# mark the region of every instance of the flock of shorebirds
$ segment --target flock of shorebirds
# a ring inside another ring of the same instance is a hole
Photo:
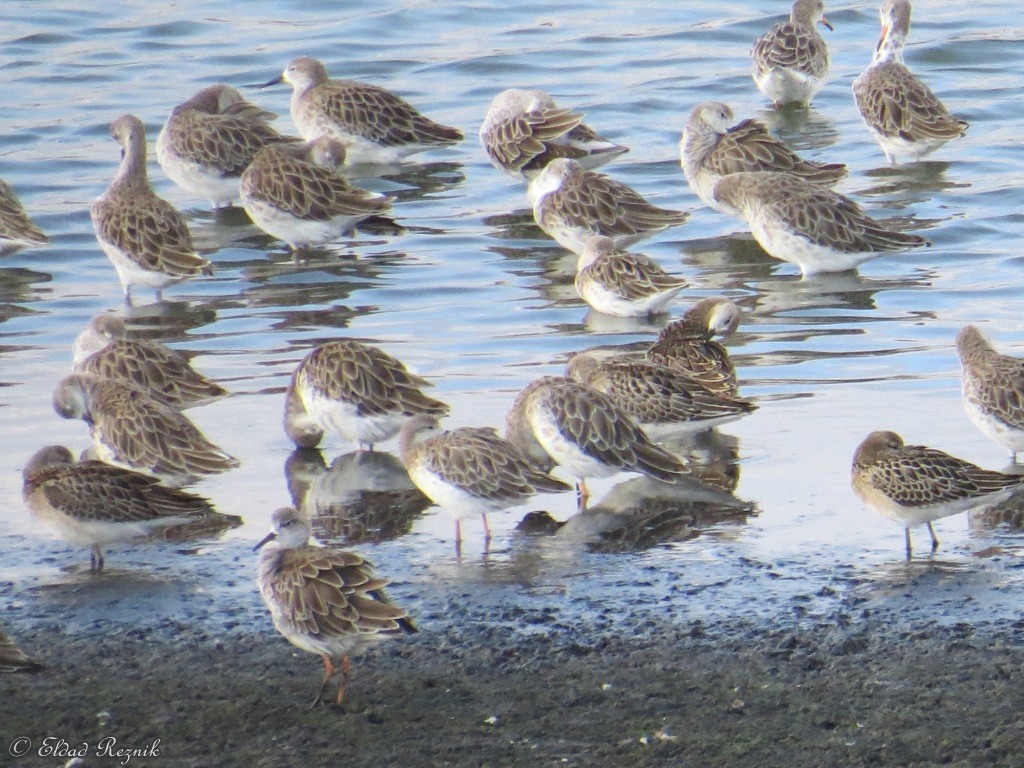
[[[400,458],[415,486],[455,517],[458,543],[461,519],[481,515],[488,539],[487,514],[521,503],[538,492],[568,491],[570,486],[550,474],[556,468],[575,481],[579,508],[587,508],[587,479],[634,471],[670,483],[692,474],[688,463],[661,445],[665,437],[698,433],[750,413],[756,405],[739,393],[735,369],[721,343],[741,322],[737,306],[723,297],[700,300],[642,353],[610,358],[584,352],[571,359],[565,376],[544,376],[521,391],[507,416],[505,432],[476,427],[441,430],[448,405],[423,393],[429,382],[377,347],[350,340],[325,342],[300,361],[287,388],[283,428],[298,447],[315,447],[328,431],[367,448],[398,435]],[[352,186],[355,169],[401,162],[414,153],[459,142],[463,132],[427,119],[400,97],[378,86],[330,78],[319,60],[299,56],[273,82],[292,85],[290,113],[301,138],[282,135],[268,125],[272,117],[228,85],[209,86],[173,110],[156,141],[156,156],[166,175],[185,190],[220,207],[240,201],[255,224],[295,250],[334,241],[364,219],[390,209],[392,198]],[[102,570],[104,546],[216,515],[207,500],[180,488],[198,478],[234,468],[239,463],[208,440],[182,411],[229,394],[164,345],[129,339],[122,320],[102,315],[76,340],[74,371],[56,387],[53,406],[62,417],[84,419],[92,435],[91,455],[78,461],[65,447],[42,448],[24,469],[24,497],[34,512],[74,543],[91,547],[92,569]],[[575,285],[580,296],[598,312],[641,317],[664,310],[687,284],[627,245],[686,220],[687,213],[655,207],[631,188],[593,170],[628,151],[583,124],[583,116],[536,90],[510,89],[496,96],[480,128],[479,140],[495,167],[524,182],[538,227],[579,257]],[[709,101],[692,109],[680,143],[681,165],[692,190],[710,207],[745,220],[763,250],[810,273],[849,270],[882,252],[927,244],[919,235],[896,231],[868,217],[856,202],[829,189],[846,175],[845,165],[807,162],[752,120],[737,121],[727,105]],[[311,543],[310,521],[291,507],[274,512],[271,532],[259,545],[258,586],[276,627],[291,643],[324,659],[323,697],[340,663],[342,701],[350,654],[373,641],[416,628],[406,612],[389,600],[370,563],[355,553]],[[110,126],[123,156],[114,180],[91,208],[97,239],[116,270],[128,302],[137,287],[156,291],[211,271],[211,263],[196,252],[183,216],[153,192],[146,175],[146,131],[140,119],[125,114]],[[1024,483],[1024,476],[985,470],[937,450],[904,444],[893,432],[875,432],[856,449],[852,485],[863,501],[905,526],[908,557],[911,527],[930,521],[1008,495]],[[881,38],[871,64],[852,86],[865,123],[890,161],[920,159],[967,129],[906,66],[901,57],[910,22],[909,0],[883,0]],[[795,0],[790,18],[756,40],[752,73],[758,88],[776,104],[808,104],[827,80],[830,57],[816,24],[827,25],[821,0]],[[958,336],[967,411],[982,430],[1014,453],[1024,448],[1024,362],[997,353],[976,328],[968,327]],[[46,242],[5,185],[0,187],[3,244],[11,248]]]

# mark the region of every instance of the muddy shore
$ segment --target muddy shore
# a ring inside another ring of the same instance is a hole
[[[796,563],[754,563],[742,557],[718,566],[713,579],[672,573],[663,561],[625,568],[612,556],[587,556],[594,569],[577,578],[517,580],[479,560],[440,568],[429,562],[408,568],[410,578],[393,584],[393,597],[414,610],[421,632],[377,647],[355,660],[345,706],[309,708],[319,682],[320,660],[295,650],[275,633],[251,583],[247,548],[236,544],[202,559],[147,547],[115,555],[111,570],[98,578],[80,572],[44,577],[31,584],[0,584],[0,621],[22,648],[48,666],[41,673],[0,676],[0,765],[65,765],[58,748],[86,750],[85,766],[120,764],[115,749],[159,750],[158,757],[134,757],[129,764],[168,766],[499,766],[512,765],[623,766],[688,765],[747,766],[1024,765],[1024,622],[1013,618],[1013,600],[981,564],[982,578],[924,560],[880,588],[851,566],[804,574]],[[19,737],[32,740],[26,755],[13,759],[8,752]],[[990,582],[989,599],[976,595],[978,580]]]

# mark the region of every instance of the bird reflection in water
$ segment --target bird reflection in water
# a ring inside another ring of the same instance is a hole
[[[285,464],[285,473],[294,506],[310,519],[314,534],[319,541],[349,544],[378,543],[398,538],[410,532],[415,521],[432,503],[413,484],[396,455],[381,451],[356,451],[336,457],[328,467],[321,452],[313,449],[298,449],[291,454]]]
[[[563,522],[558,522],[545,512],[532,512],[524,517],[517,527],[520,532],[533,535],[548,535],[567,543],[583,544],[589,551],[609,553],[642,551],[657,546],[693,539],[725,524],[735,525],[744,524],[750,516],[758,514],[757,505],[737,498],[733,493],[739,481],[738,439],[710,430],[668,447],[676,455],[688,457],[694,475],[669,484],[646,477],[636,477],[618,483],[597,504]]]
[[[694,539],[723,524],[744,524],[749,516],[758,514],[755,505],[741,500],[731,494],[719,491],[685,480],[670,485],[644,476],[620,482],[597,504],[561,523],[555,521],[545,512],[531,512],[516,528],[523,533],[549,534],[564,541],[584,544],[589,551],[607,553],[643,551],[657,546]]]

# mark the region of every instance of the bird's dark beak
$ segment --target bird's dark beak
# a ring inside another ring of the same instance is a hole
[[[833,25],[823,16],[819,21],[819,23],[831,31],[835,31]]]
[[[257,551],[265,545],[276,538],[276,532],[270,532],[267,536],[262,539],[253,549],[253,551]]]
[[[260,89],[280,84],[284,81],[283,74],[271,80],[264,83],[258,84],[253,84],[247,87]]]

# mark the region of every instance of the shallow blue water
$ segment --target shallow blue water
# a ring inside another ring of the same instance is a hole
[[[538,87],[587,113],[589,125],[633,150],[605,170],[661,205],[691,210],[689,223],[637,247],[697,286],[678,303],[677,314],[695,297],[724,293],[745,307],[745,321],[731,342],[745,393],[763,399],[759,412],[722,430],[735,438],[736,500],[756,514],[722,523],[719,536],[678,543],[668,551],[680,563],[714,557],[717,550],[826,566],[833,558],[853,559],[868,571],[902,557],[902,531],[861,506],[848,487],[852,450],[871,429],[887,428],[994,468],[1006,463],[1005,453],[978,433],[961,410],[954,335],[966,322],[979,323],[1003,350],[1024,352],[1020,196],[1023,30],[1015,3],[918,3],[906,60],[971,127],[968,135],[919,165],[891,169],[857,116],[849,85],[869,61],[879,32],[875,3],[830,4],[832,77],[810,111],[781,115],[769,110],[750,80],[747,54],[753,40],[788,11],[788,3],[750,0],[716,5],[713,19],[696,3],[539,3],[363,3],[323,10],[324,3],[253,3],[241,20],[236,2],[164,5],[115,1],[84,11],[75,3],[8,2],[0,56],[6,106],[0,113],[0,172],[52,240],[51,246],[10,255],[0,265],[0,375],[0,493],[8,500],[0,580],[49,573],[83,555],[47,538],[20,502],[20,468],[38,446],[62,442],[77,451],[88,445],[84,424],[58,419],[49,405],[52,388],[70,367],[70,342],[94,315],[123,307],[116,276],[94,239],[87,210],[117,168],[117,148],[106,134],[109,122],[128,110],[143,118],[152,141],[171,108],[208,83],[248,84],[270,80],[296,54],[319,56],[335,76],[366,79],[397,91],[432,117],[465,130],[467,141],[375,186],[400,196],[393,215],[403,232],[364,232],[299,264],[237,213],[215,218],[206,205],[174,187],[151,159],[152,185],[185,212],[197,241],[217,266],[215,277],[169,289],[164,305],[138,305],[128,315],[134,330],[195,354],[195,367],[223,381],[237,396],[190,413],[210,438],[243,461],[240,469],[197,485],[222,511],[244,516],[246,523],[209,548],[242,546],[263,536],[272,510],[291,501],[284,468],[292,450],[280,426],[284,387],[291,370],[314,342],[348,336],[379,344],[436,383],[436,395],[452,404],[451,424],[500,424],[516,392],[536,376],[556,372],[577,349],[649,342],[660,326],[597,317],[574,295],[571,259],[529,221],[523,187],[492,169],[475,138],[490,99],[506,86]],[[758,116],[810,158],[846,162],[852,174],[840,187],[878,217],[905,217],[932,240],[933,247],[887,256],[861,267],[860,274],[800,280],[794,268],[764,256],[735,222],[700,205],[678,168],[678,136],[690,108],[707,97],[728,102],[739,116]],[[452,561],[451,520],[429,507],[387,551],[409,561]],[[960,560],[995,542],[1015,557],[1023,540],[969,529],[962,516],[939,522],[943,557]],[[513,526],[528,509],[545,508],[561,521],[573,517],[574,500],[566,493],[493,518],[492,559],[507,556]],[[284,88],[248,92],[260,105],[281,114],[277,127],[292,132]],[[464,523],[467,554],[482,548],[480,527]],[[353,448],[328,438],[324,462]],[[598,500],[626,477],[594,484]],[[623,569],[631,559],[666,555],[621,554]],[[132,555],[145,568],[145,548]]]

